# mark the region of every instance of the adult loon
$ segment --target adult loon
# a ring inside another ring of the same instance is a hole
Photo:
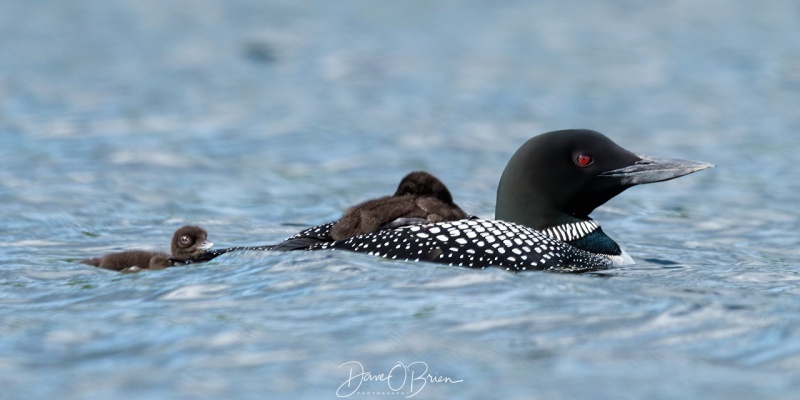
[[[165,253],[134,250],[108,254],[99,258],[84,259],[79,262],[101,268],[127,273],[139,272],[144,269],[163,269],[177,264],[188,263],[201,260],[208,255],[207,250],[214,245],[207,240],[207,232],[202,228],[195,226],[183,226],[176,230],[171,240],[171,256]]]
[[[513,271],[536,270],[586,271],[633,263],[632,259],[588,216],[592,211],[626,189],[636,185],[665,181],[714,166],[703,162],[654,158],[637,155],[619,146],[600,133],[589,130],[561,130],[538,135],[524,143],[511,158],[503,173],[498,187],[495,220],[469,219],[393,227],[338,240],[331,237],[331,230],[335,222],[306,229],[277,245],[237,249],[305,250],[338,249],[359,252],[394,259],[425,261],[477,268],[496,266]]]
[[[468,218],[466,213],[453,202],[452,196],[448,189],[438,178],[424,171],[415,171],[405,176],[399,184],[396,192],[392,195],[366,201],[348,209],[338,221],[331,227],[331,237],[335,240],[342,240],[383,229],[408,225],[457,220]]]

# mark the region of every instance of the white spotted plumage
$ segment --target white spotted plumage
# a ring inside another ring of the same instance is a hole
[[[591,253],[571,246],[562,239],[592,232],[600,226],[595,221],[585,221],[547,232],[538,231],[525,226],[498,220],[469,219],[457,221],[408,226],[377,231],[339,241],[321,241],[309,247],[308,250],[331,249],[347,250],[372,254],[392,259],[419,260],[476,268],[496,266],[515,271],[526,270],[558,270],[577,271],[603,269],[619,263],[607,255]],[[375,243],[392,244],[378,247]]]

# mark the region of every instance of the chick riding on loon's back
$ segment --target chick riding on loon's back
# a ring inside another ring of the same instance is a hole
[[[453,202],[452,196],[444,184],[437,178],[427,172],[415,171],[405,176],[401,181],[394,195],[366,201],[348,209],[338,221],[331,227],[331,237],[335,240],[341,240],[387,228],[431,222],[438,222],[464,219],[468,217],[466,213]]]
[[[331,237],[330,230],[335,223],[325,224],[305,230],[277,245],[251,249],[300,250],[338,249],[366,253],[394,259],[419,260],[477,268],[496,266],[515,271],[552,269],[577,271],[597,269],[634,262],[588,215],[595,209],[626,189],[636,185],[668,180],[714,166],[703,162],[654,158],[637,155],[619,146],[600,133],[589,130],[563,130],[537,135],[523,144],[511,158],[503,173],[498,187],[495,220],[469,219],[392,227],[337,240]]]

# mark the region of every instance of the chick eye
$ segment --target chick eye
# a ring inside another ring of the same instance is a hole
[[[579,154],[575,159],[575,164],[581,167],[586,167],[592,164],[593,163],[593,159],[590,155],[586,154]]]
[[[182,237],[181,235],[180,242],[183,244],[188,244],[190,243],[190,239],[187,235],[183,235]]]

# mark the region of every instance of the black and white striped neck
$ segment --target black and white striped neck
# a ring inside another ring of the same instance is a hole
[[[553,226],[542,230],[541,232],[550,237],[566,243],[576,248],[606,257],[612,260],[615,265],[622,265],[634,263],[633,259],[626,253],[621,248],[615,241],[605,234],[599,224],[595,220],[587,219]]]
[[[542,230],[543,233],[553,238],[566,242],[571,242],[582,238],[590,234],[600,228],[599,224],[592,219],[558,225],[548,228]]]

